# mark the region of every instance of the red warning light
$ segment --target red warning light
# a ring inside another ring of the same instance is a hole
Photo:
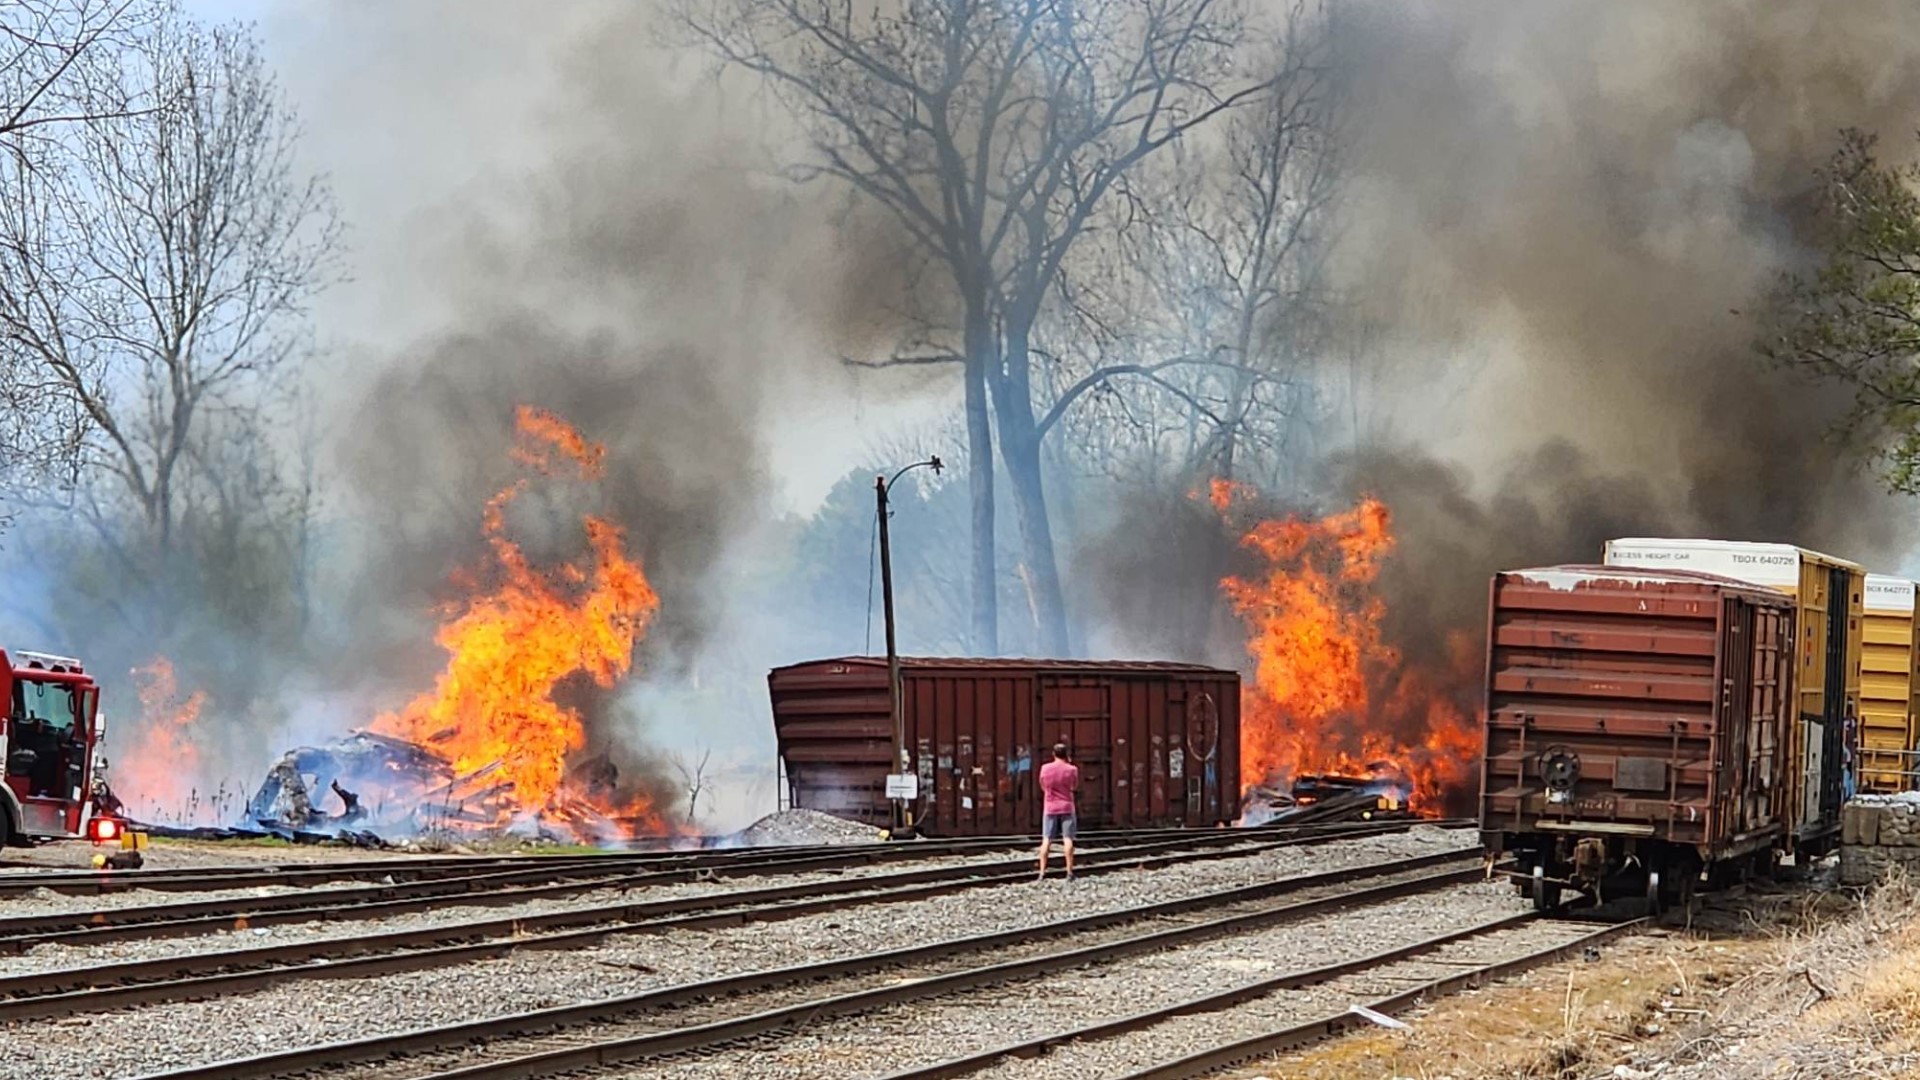
[[[97,818],[92,821],[90,827],[90,833],[94,842],[98,843],[116,840],[121,834],[121,826],[118,821],[110,818]]]

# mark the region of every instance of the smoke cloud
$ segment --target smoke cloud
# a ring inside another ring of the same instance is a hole
[[[425,687],[440,660],[423,617],[456,592],[447,575],[481,556],[480,508],[515,475],[508,457],[515,406],[529,404],[552,411],[608,450],[606,479],[579,489],[539,486],[515,507],[509,525],[538,563],[571,559],[585,548],[580,513],[598,513],[623,527],[662,602],[637,666],[651,679],[684,678],[726,611],[728,549],[757,528],[774,498],[768,429],[780,411],[841,392],[848,382],[837,357],[866,351],[873,335],[886,334],[904,246],[880,220],[852,213],[832,195],[774,176],[756,114],[714,109],[717,84],[677,73],[657,50],[645,10],[609,7],[554,47],[559,75],[541,106],[542,136],[524,158],[525,175],[454,211],[443,207],[428,242],[442,251],[431,272],[406,286],[422,307],[445,312],[444,324],[389,350],[357,393],[343,394],[339,463],[348,496],[380,530],[379,552],[353,575],[354,617],[389,629],[382,648],[351,665],[394,683]],[[643,719],[621,709],[618,695],[584,694],[590,743],[632,750]],[[517,4],[496,13],[541,37],[543,13]],[[392,14],[402,24],[421,17],[411,6]]]
[[[1861,455],[1833,430],[1850,405],[1844,391],[1800,383],[1766,366],[1754,347],[1771,290],[1812,255],[1815,176],[1847,126],[1904,133],[1920,94],[1920,31],[1896,4],[1869,3],[1817,13],[1747,2],[1574,4],[1348,2],[1333,23],[1348,109],[1336,281],[1378,347],[1325,361],[1320,382],[1331,443],[1302,492],[1274,492],[1267,511],[1318,516],[1371,494],[1390,507],[1396,543],[1374,588],[1384,603],[1382,638],[1404,660],[1353,726],[1409,749],[1440,745],[1425,712],[1382,709],[1396,678],[1421,673],[1460,717],[1478,711],[1479,676],[1452,651],[1460,641],[1484,642],[1488,578],[1502,568],[1600,561],[1605,540],[1633,534],[1792,542],[1895,573],[1908,551],[1900,524],[1912,507],[1880,491]],[[1151,650],[1245,667],[1245,627],[1224,635],[1166,595],[1216,581],[1242,557],[1209,538],[1205,506],[1126,501],[1141,518],[1109,524],[1074,570],[1092,578],[1096,618]],[[1143,640],[1136,628],[1156,622],[1179,631]]]
[[[1842,126],[1901,131],[1920,86],[1920,34],[1893,4],[1868,3],[1820,14],[1733,0],[1702,4],[1354,4],[1344,31],[1357,117],[1346,284],[1389,331],[1393,384],[1400,388],[1400,438],[1420,450],[1371,446],[1337,469],[1348,489],[1375,487],[1402,514],[1406,552],[1451,550],[1471,579],[1515,562],[1597,561],[1605,537],[1640,530],[1800,543],[1888,568],[1900,552],[1895,502],[1882,494],[1831,430],[1845,399],[1766,370],[1753,350],[1759,314],[1780,274],[1806,256],[1808,193]],[[1436,387],[1457,386],[1451,407],[1428,411],[1416,403],[1450,399]],[[1429,453],[1466,471],[1457,474],[1419,457]]]

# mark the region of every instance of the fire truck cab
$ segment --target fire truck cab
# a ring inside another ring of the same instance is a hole
[[[0,825],[0,843],[17,844],[48,839],[70,839],[85,836],[94,810],[94,756],[99,737],[99,687],[76,659],[31,652],[0,650],[0,689],[8,706],[0,724],[0,761],[4,761],[4,784],[0,784],[0,811],[6,818]]]

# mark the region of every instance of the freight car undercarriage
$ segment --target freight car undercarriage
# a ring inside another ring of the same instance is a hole
[[[1485,838],[1490,860],[1503,852],[1514,854],[1518,869],[1509,873],[1519,894],[1531,897],[1535,909],[1549,911],[1561,906],[1567,889],[1591,897],[1596,904],[1636,897],[1644,899],[1650,914],[1690,904],[1704,876],[1707,889],[1718,889],[1756,877],[1771,877],[1776,867],[1776,853],[1769,836],[1758,836],[1730,847],[1717,859],[1708,864],[1693,846],[1626,832],[1607,833],[1602,826],[1589,825],[1576,832],[1489,833]]]

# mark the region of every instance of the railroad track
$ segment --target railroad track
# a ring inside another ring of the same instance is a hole
[[[701,846],[675,851],[610,851],[596,855],[407,857],[333,862],[110,871],[35,870],[23,873],[0,873],[0,898],[24,895],[41,890],[67,895],[103,894],[137,890],[192,892],[275,887],[308,887],[346,881],[398,884],[512,872],[637,872],[649,870],[721,868],[744,863],[763,865],[787,861],[809,864],[812,869],[969,854],[1034,846],[1037,837],[994,836],[950,839],[927,839],[888,844],[814,845],[720,848]],[[1290,835],[1339,823],[1265,825],[1241,830],[1197,830],[1162,828],[1087,831],[1080,842],[1092,846],[1142,843],[1207,835]],[[1424,823],[1451,827],[1472,823],[1464,820],[1398,822],[1402,827]]]
[[[66,895],[97,895],[142,890],[174,892],[212,891],[270,887],[309,887],[342,881],[411,882],[537,867],[552,870],[588,865],[604,867],[657,865],[669,857],[617,855],[600,856],[524,856],[509,858],[466,857],[444,860],[389,859],[300,867],[272,865],[105,871],[48,871],[0,875],[0,899],[43,891]]]
[[[743,925],[871,905],[909,902],[971,889],[1022,882],[1032,877],[1032,863],[1025,857],[1003,862],[936,868],[499,919],[460,922],[406,931],[72,968],[0,978],[0,1021],[93,1012],[139,1004],[196,999],[250,991],[299,978],[341,978],[420,970],[500,956],[515,950],[584,948],[618,935]],[[1086,852],[1079,865],[1084,875],[1334,842],[1354,836],[1352,829],[1322,829],[1310,834],[1271,838],[1231,850],[1170,848],[1164,843]],[[1400,864],[1412,868],[1478,857],[1465,850]],[[57,935],[51,940],[80,940],[92,930]]]
[[[153,1075],[154,1080],[255,1080],[266,1077],[314,1076],[335,1080],[469,1080],[547,1077],[717,1052],[838,1018],[1087,965],[1096,965],[1291,921],[1458,886],[1485,874],[1478,851],[1468,850],[1409,860],[1393,860],[1059,920],[1050,923],[673,986],[632,996],[224,1062]]]
[[[602,890],[626,890],[743,876],[817,871],[840,872],[866,864],[868,860],[830,855],[796,858],[778,855],[762,859],[736,861],[724,865],[608,872],[590,867],[535,868],[421,882],[203,900],[172,904],[86,910],[0,918],[0,954],[48,944],[81,945],[308,922],[369,919],[429,910],[450,903],[477,906],[511,905],[531,900],[564,898]],[[1229,830],[1184,833],[1172,838],[1089,852],[1084,855],[1137,857],[1187,849],[1212,850],[1240,845],[1285,844],[1300,840],[1332,840],[1406,830],[1410,822],[1334,824],[1284,832]],[[974,873],[972,864],[910,871],[932,881]],[[868,888],[862,881],[883,877],[904,885],[903,874],[850,876],[837,884],[843,893]],[[828,883],[812,882],[794,886],[793,897],[832,890]],[[872,861],[891,862],[883,853],[898,848],[876,846]]]
[[[880,845],[811,845],[653,852],[612,851],[591,855],[392,858],[296,865],[275,864],[120,871],[41,871],[0,875],[0,898],[43,890],[69,895],[99,894],[144,889],[159,891],[213,891],[265,887],[307,887],[342,881],[398,883],[513,871],[588,868],[605,873],[651,869],[720,867],[745,862],[837,860],[851,864],[987,851],[1027,843],[1023,837],[993,837]],[[1143,830],[1114,833],[1115,841],[1171,835],[1171,830]]]
[[[1316,1043],[1371,1024],[1354,1006],[1391,1016],[1414,1005],[1573,955],[1649,924],[1647,917],[1603,923],[1557,919],[1531,910],[1353,959],[1290,971],[1118,1018],[1012,1042],[888,1074],[883,1080],[947,1080],[1005,1067],[1014,1060],[1054,1054],[1054,1067],[1067,1066],[1123,1080],[1187,1080]],[[1311,988],[1317,991],[1309,1000],[1274,995]],[[1199,1046],[1165,1058],[1167,1046]],[[1073,1051],[1097,1044],[1096,1052],[1077,1058]],[[1113,1062],[1132,1060],[1115,1072]],[[1327,1008],[1326,1000],[1349,1003]]]

